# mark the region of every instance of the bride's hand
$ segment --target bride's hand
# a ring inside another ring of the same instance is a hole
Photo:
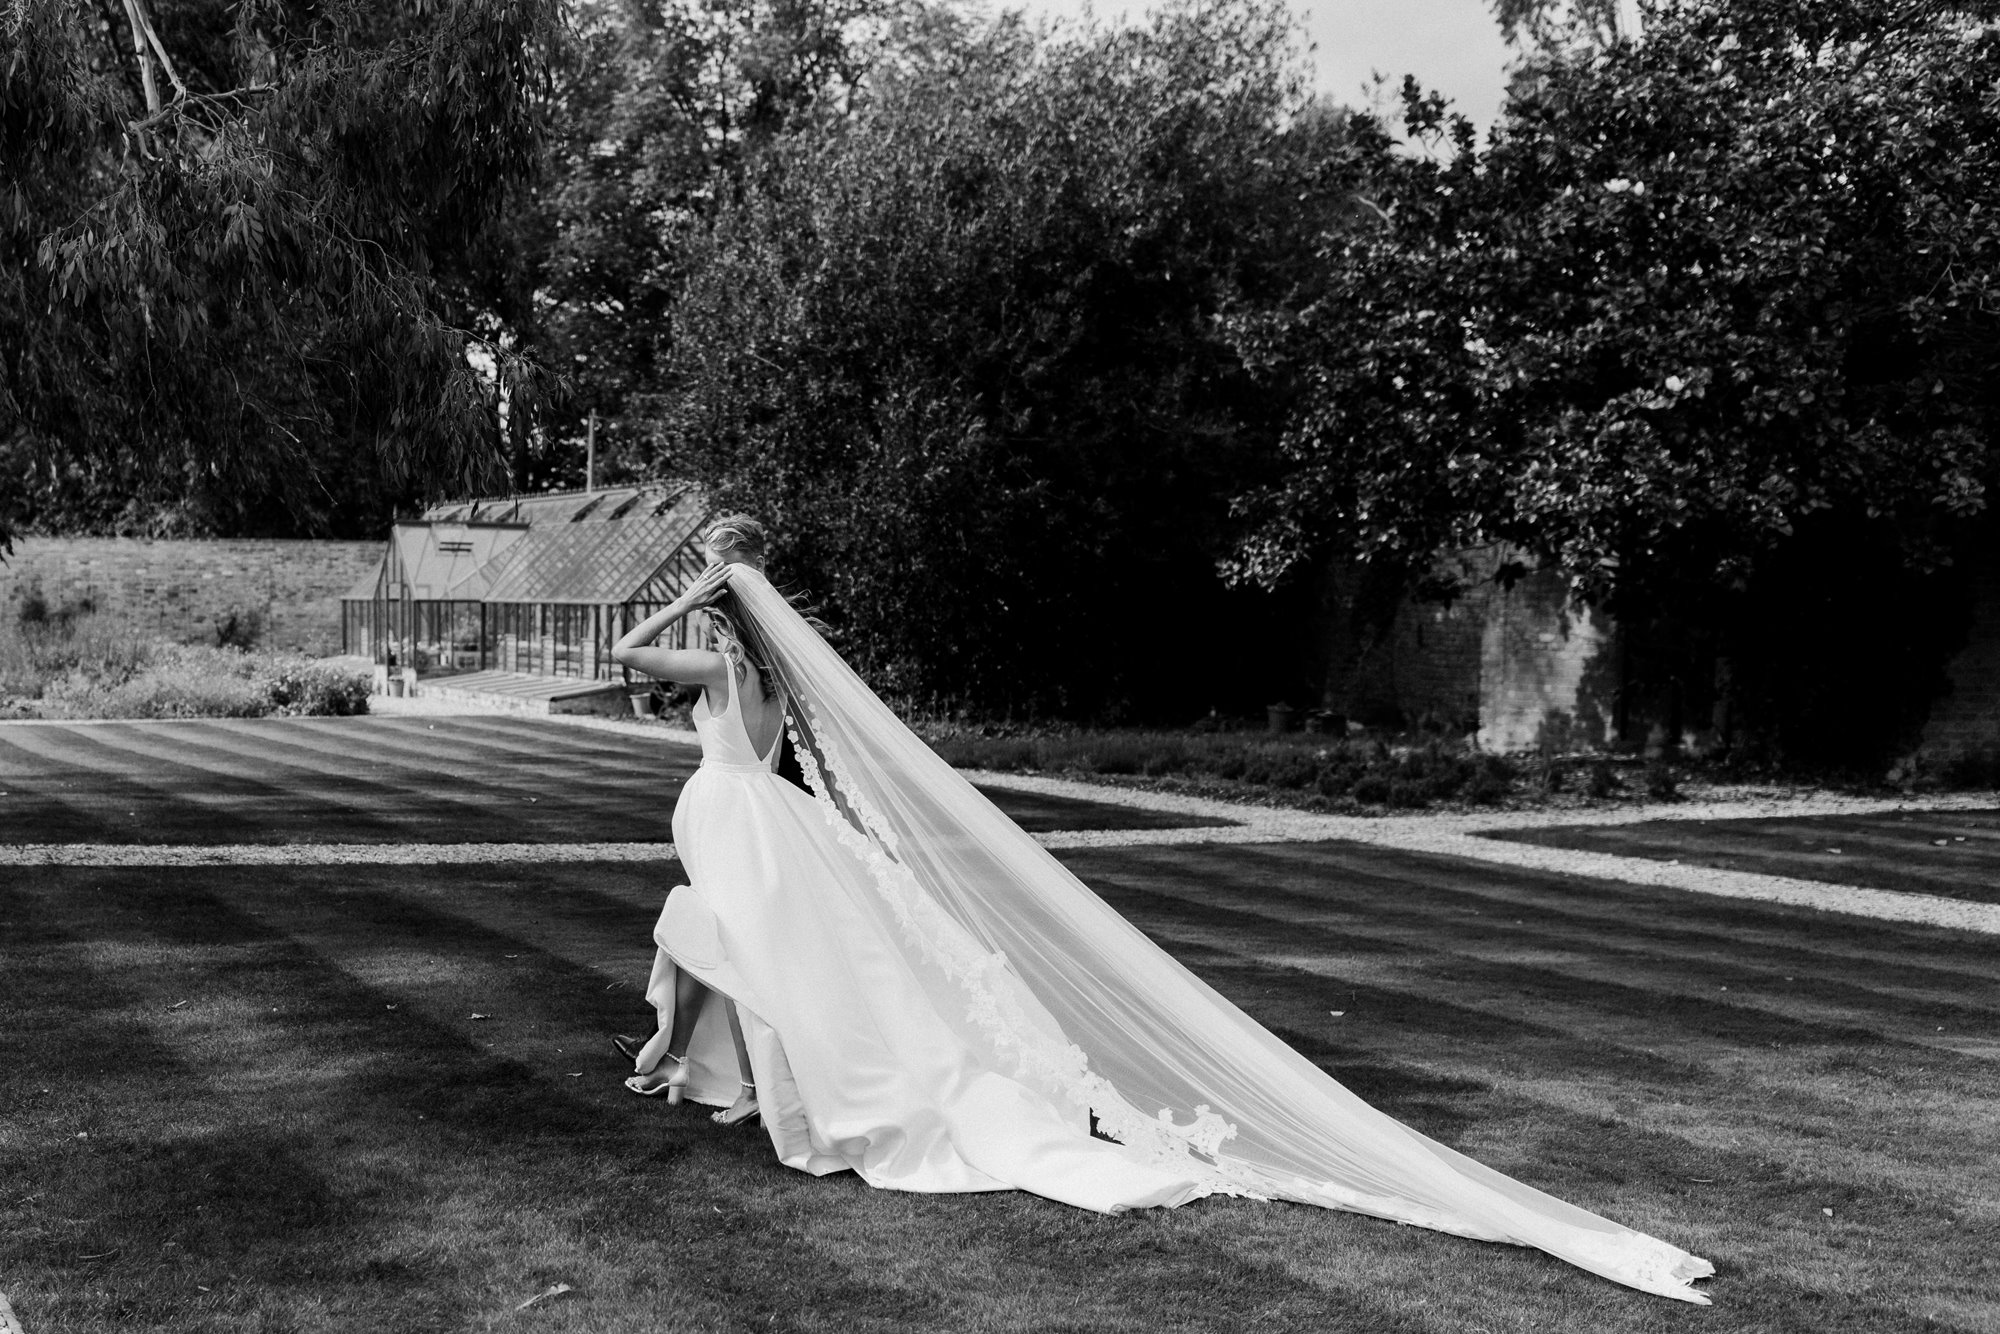
[[[689,587],[682,598],[692,608],[704,608],[713,604],[727,588],[733,567],[725,563],[719,563],[706,568]]]

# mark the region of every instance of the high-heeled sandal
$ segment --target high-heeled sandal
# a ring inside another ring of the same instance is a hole
[[[751,1095],[749,1102],[740,1108],[734,1107],[721,1110],[711,1114],[711,1120],[722,1126],[733,1126],[745,1123],[754,1118],[760,1116],[759,1104],[755,1096],[756,1086],[753,1082],[739,1080],[740,1087]]]
[[[677,1067],[664,1078],[650,1084],[646,1082],[650,1075],[634,1075],[623,1081],[625,1087],[636,1094],[647,1097],[656,1097],[664,1093],[669,1105],[678,1105],[683,1099],[685,1088],[691,1076],[691,1063],[684,1057],[676,1057],[669,1052],[664,1059],[674,1061]]]

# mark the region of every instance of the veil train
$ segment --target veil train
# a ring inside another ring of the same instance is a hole
[[[1112,909],[915,736],[764,577],[738,564],[729,591],[790,703],[788,727],[807,780],[836,838],[868,866],[875,896],[859,906],[903,943],[928,997],[945,1020],[1009,1074],[1092,1116],[1106,1135],[1200,1182],[1200,1192],[1286,1200],[1356,1212],[1472,1238],[1535,1247],[1619,1283],[1681,1301],[1709,1304],[1690,1283],[1715,1272],[1710,1262],[1526,1186],[1414,1131],[1368,1105],[1190,972]]]

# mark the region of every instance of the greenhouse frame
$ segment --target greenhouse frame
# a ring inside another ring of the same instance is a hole
[[[610,648],[631,626],[670,603],[708,563],[699,536],[709,509],[695,489],[647,487],[460,502],[434,507],[420,519],[395,523],[378,566],[343,598],[343,649],[392,670],[411,668],[422,673],[491,671],[603,681],[629,678],[610,656]],[[685,648],[690,628],[682,620],[662,642]]]

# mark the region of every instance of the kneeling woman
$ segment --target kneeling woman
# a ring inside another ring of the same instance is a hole
[[[621,664],[665,680],[702,689],[695,724],[704,744],[704,771],[727,772],[729,764],[745,761],[744,773],[769,772],[759,756],[776,754],[781,745],[784,708],[762,672],[748,662],[722,613],[712,613],[716,647],[708,650],[676,650],[653,646],[663,631],[695,610],[710,608],[726,588],[726,566],[740,562],[762,568],[763,528],[750,519],[714,525],[705,537],[712,563],[679,600],[632,629],[611,650]],[[737,1005],[725,998],[723,1008],[734,1058],[734,1084],[721,1071],[721,1045],[707,1001],[712,991],[695,972],[678,964],[662,943],[679,918],[683,952],[690,941],[719,936],[712,917],[684,885],[671,897],[655,934],[661,944],[646,992],[660,1019],[650,1039],[617,1035],[613,1044],[635,1062],[637,1072],[624,1083],[640,1096],[664,1096],[671,1105],[692,1094],[696,1101],[727,1104],[711,1118],[721,1124],[736,1125],[759,1113],[753,1066]],[[693,847],[716,841],[693,832],[701,828],[750,827],[730,783],[697,772],[683,790],[672,822],[678,852],[687,866]],[[740,756],[724,720],[735,716],[752,749]],[[706,759],[710,750],[728,758]]]
[[[648,994],[659,1015],[660,1031],[637,1052],[633,1091],[733,1105],[728,1114],[745,1114],[753,1099],[782,1162],[817,1175],[852,1169],[872,1185],[926,1193],[1022,1189],[1101,1211],[1178,1203],[1204,1193],[1192,1173],[1148,1162],[1142,1154],[1091,1135],[1087,1108],[1064,1106],[961,1031],[963,1003],[942,1007],[878,911],[871,869],[830,831],[823,804],[774,772],[787,702],[727,611],[715,607],[733,573],[760,565],[762,531],[753,521],[734,518],[711,527],[706,541],[717,560],[678,602],[634,629],[613,650],[621,664],[703,690],[693,712],[704,759],[681,793],[673,819],[675,844],[690,883],[671,890],[654,935],[659,952]],[[697,608],[707,608],[717,638],[714,650],[674,650],[649,646],[665,628]],[[729,1003],[706,1003],[710,990]]]

